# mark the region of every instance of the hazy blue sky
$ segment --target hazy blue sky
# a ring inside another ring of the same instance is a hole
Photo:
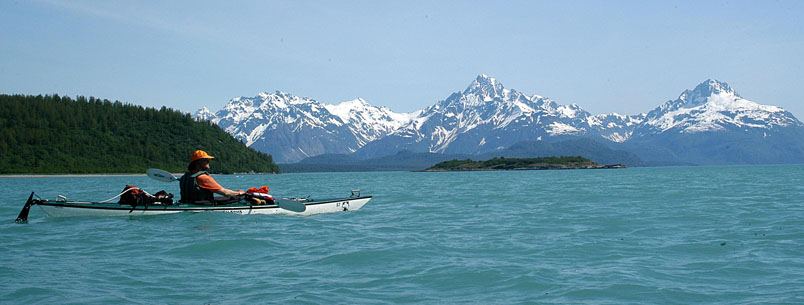
[[[169,107],[193,112],[204,105],[217,112],[230,98],[278,90],[332,104],[361,97],[373,105],[386,106],[399,113],[421,109],[466,88],[478,74],[486,74],[523,93],[544,95],[561,104],[576,103],[593,114],[614,112],[633,114],[648,111],[711,77],[728,83],[748,100],[783,107],[804,120],[804,20],[804,1],[361,1],[2,1],[0,10],[0,93],[86,95],[156,107]]]

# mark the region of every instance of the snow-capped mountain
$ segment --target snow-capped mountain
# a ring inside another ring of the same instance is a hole
[[[627,141],[633,134],[634,129],[645,120],[646,114],[628,115],[624,115],[616,113],[610,114],[601,114],[590,117],[587,122],[589,126],[597,131],[601,137],[610,141],[620,143]]]
[[[764,105],[742,98],[735,90],[725,83],[710,79],[700,84],[694,90],[686,90],[675,100],[667,102],[648,113],[643,124],[639,125],[635,130],[637,135],[653,135],[668,132],[695,133],[730,130],[761,129],[771,129],[792,126],[802,126],[801,122],[790,113],[779,107]]]
[[[545,97],[537,95],[528,96],[512,89],[507,89],[495,79],[486,75],[480,75],[462,92],[454,93],[446,99],[425,109],[412,121],[384,138],[369,144],[358,152],[358,157],[369,157],[390,154],[403,149],[418,152],[429,152],[453,154],[467,153],[478,154],[504,149],[520,141],[556,139],[571,137],[601,137],[615,141],[626,141],[631,134],[634,126],[642,122],[644,115],[628,116],[614,114],[593,116],[576,104],[568,105],[561,105]]]
[[[361,99],[346,102],[336,105],[326,105],[313,100],[278,91],[273,93],[260,93],[254,97],[241,97],[232,99],[218,112],[212,114],[205,108],[200,110],[195,116],[200,119],[208,119],[252,148],[271,154],[277,163],[295,162],[307,157],[328,153],[352,153],[367,143],[382,137],[403,124],[407,123],[412,115],[395,113],[384,107],[380,108],[372,106]]]
[[[369,104],[361,98],[355,100],[343,102],[337,105],[323,105],[332,114],[340,118],[358,139],[358,145],[361,147],[368,143],[383,137],[405,124],[418,115],[419,112],[409,113],[396,113],[385,107],[376,107]]]
[[[556,142],[569,139],[586,138],[595,139],[615,148],[637,153],[642,159],[655,164],[785,163],[804,162],[804,125],[790,113],[779,107],[762,105],[743,98],[725,83],[708,80],[648,113],[634,115],[610,114],[592,115],[576,104],[562,105],[541,95],[528,95],[504,87],[497,79],[481,74],[464,89],[431,106],[413,113],[395,113],[384,107],[375,107],[360,99],[329,105],[281,92],[232,99],[223,109],[213,114],[206,108],[199,110],[195,117],[212,121],[251,147],[272,154],[278,163],[295,162],[307,157],[328,153],[350,154],[363,159],[393,155],[401,151],[453,154],[480,154],[500,151],[522,141]]]
[[[646,114],[643,122],[634,128],[630,139],[624,143],[622,148],[629,150],[656,164],[743,164],[798,163],[804,162],[804,124],[789,112],[779,107],[759,104],[741,97],[735,90],[725,83],[710,79],[700,84],[693,90],[686,90],[675,100],[669,101]]]

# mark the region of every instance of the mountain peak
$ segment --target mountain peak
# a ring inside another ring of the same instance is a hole
[[[216,118],[215,114],[211,111],[205,106],[195,112],[196,113],[192,116],[198,120],[212,120]]]
[[[737,95],[737,94],[727,83],[718,81],[713,79],[709,79],[696,86],[696,87],[692,92],[697,93],[702,96],[708,96],[721,94],[723,93]]]
[[[479,74],[476,79],[476,80],[480,82],[485,81],[496,81],[496,79],[485,74]]]
[[[731,96],[731,98],[741,98],[734,89],[730,87],[727,83],[718,81],[713,79],[709,79],[697,85],[693,90],[685,90],[673,104],[675,109],[676,107],[685,108],[693,108],[707,103],[710,99],[710,97],[721,96]]]
[[[358,97],[358,98],[351,100],[342,102],[337,105],[348,105],[353,107],[362,106],[360,107],[372,106],[362,98]]]
[[[336,105],[331,105],[327,104],[323,106],[331,113],[338,117],[343,121],[348,123],[350,120],[351,113],[355,112],[370,111],[372,106],[365,101],[361,98],[357,98],[349,101],[345,101],[340,103]]]
[[[503,85],[496,80],[496,79],[485,74],[480,74],[467,88],[464,92],[465,95],[472,94],[494,96],[500,95],[504,89]]]

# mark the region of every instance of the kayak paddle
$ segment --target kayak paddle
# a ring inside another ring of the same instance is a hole
[[[300,202],[292,200],[284,199],[278,199],[277,198],[276,203],[280,208],[291,211],[300,213],[305,211],[306,209],[306,205]]]
[[[27,220],[31,205],[32,205],[33,201],[34,192],[32,192],[23,208],[15,221],[17,223],[27,223]]]
[[[166,182],[171,182],[179,180],[179,179],[174,176],[170,173],[166,171],[158,169],[153,168],[146,170],[146,174],[151,178],[159,181]]]
[[[151,168],[146,171],[147,176],[153,179],[164,182],[169,182],[178,181],[179,179],[174,176],[170,173],[166,171],[158,169]],[[300,202],[292,200],[282,199],[277,199],[276,203],[280,208],[291,211],[296,212],[304,212],[307,206]],[[247,194],[243,195],[251,196]]]

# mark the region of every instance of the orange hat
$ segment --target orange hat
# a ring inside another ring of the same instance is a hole
[[[214,157],[206,153],[205,151],[201,150],[196,150],[191,156],[191,162],[193,162],[199,159],[214,159]]]

